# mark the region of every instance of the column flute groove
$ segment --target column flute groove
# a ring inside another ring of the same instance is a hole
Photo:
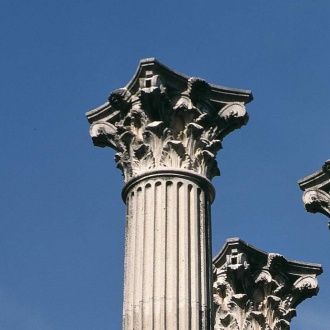
[[[221,148],[224,137],[232,131],[246,124],[248,119],[244,105],[253,99],[250,91],[227,88],[209,84],[202,79],[183,75],[170,69],[154,59],[146,59],[141,61],[136,74],[126,86],[112,92],[106,103],[86,114],[91,125],[90,132],[94,145],[102,147],[110,147],[116,150],[115,160],[124,177],[123,199],[127,206],[126,225],[123,325],[123,330],[202,330],[213,330],[211,291],[212,277],[210,221],[210,206],[216,194],[210,180],[220,174],[215,156]]]
[[[202,239],[198,236],[204,236],[204,211],[199,204],[203,202],[204,195],[201,191],[200,186],[204,179],[199,183],[190,180],[189,176],[173,173],[157,179],[147,176],[132,186],[127,195],[127,237],[132,239],[127,239],[127,252],[135,256],[131,260],[128,255],[127,260],[134,261],[134,270],[131,274],[133,278],[125,276],[125,287],[135,291],[132,301],[133,309],[133,321],[130,322],[130,308],[126,310],[125,316],[127,329],[134,329],[138,326],[147,329],[162,324],[169,329],[182,329],[183,325],[187,330],[201,323],[200,318],[199,307],[205,305],[205,292],[210,281],[210,272],[202,269],[204,265],[201,261],[204,254],[210,254],[210,245],[207,239]],[[130,300],[125,290],[125,303]],[[130,265],[126,262],[126,271]],[[201,292],[200,286],[205,286]],[[198,280],[202,277],[203,281]],[[200,249],[203,254],[199,253]]]

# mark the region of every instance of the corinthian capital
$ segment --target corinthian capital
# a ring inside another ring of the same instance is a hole
[[[257,249],[239,239],[229,239],[214,260],[214,290],[215,330],[233,329],[238,330],[289,330],[291,320],[296,314],[296,307],[304,300],[318,294],[318,283],[316,276],[322,273],[322,265],[291,261],[276,253],[267,253]]]
[[[220,174],[215,158],[217,153],[222,147],[222,139],[232,131],[246,124],[249,119],[244,105],[252,100],[252,93],[249,91],[233,89],[212,85],[199,78],[189,78],[168,68],[154,59],[144,59],[140,63],[136,73],[132,79],[124,88],[118,89],[111,93],[106,103],[86,114],[91,125],[90,132],[94,145],[102,147],[111,147],[117,151],[115,158],[118,166],[122,171],[126,181],[147,171],[167,168],[193,171],[209,179]]]

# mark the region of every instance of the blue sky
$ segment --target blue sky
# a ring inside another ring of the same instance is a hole
[[[320,169],[325,160],[329,158],[329,98],[330,48],[330,1],[226,1],[220,0],[198,1],[160,1],[98,0],[94,1],[0,0],[0,61],[1,133],[0,284],[0,330],[101,330],[121,328],[125,208],[120,196],[123,180],[113,161],[114,151],[94,147],[88,133],[89,126],[84,113],[105,102],[110,92],[125,85],[133,75],[141,58],[154,57],[166,65],[187,75],[200,77],[213,84],[252,90],[255,98],[247,107],[250,117],[248,125],[226,137],[217,158],[222,176],[213,180],[217,195],[212,210],[213,236],[213,256],[217,253],[228,237],[238,237],[265,251],[280,253],[290,259],[323,264],[324,272],[319,278],[320,294],[298,306],[298,317],[292,321],[292,330],[328,329],[330,293],[330,238],[326,218],[319,214],[313,215],[304,211],[297,180]]]

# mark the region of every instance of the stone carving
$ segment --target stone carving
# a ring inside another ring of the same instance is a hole
[[[322,273],[321,265],[302,263],[288,260],[279,254],[263,252],[238,239],[229,239],[214,261],[214,283],[213,287],[214,293],[215,330],[233,329],[238,330],[284,330],[290,328],[290,321],[296,314],[296,307],[304,300],[318,294],[318,284],[316,276]]]
[[[327,193],[321,190],[317,189],[314,190],[312,189],[306,191],[303,195],[303,201],[305,205],[306,210],[309,212],[314,213],[319,212],[324,214],[329,217],[330,217],[330,195]]]
[[[306,211],[313,213],[317,213],[318,212],[323,214],[330,218],[330,160],[327,160],[323,165],[321,170],[306,177],[298,182],[301,189],[304,191],[303,196],[303,200],[305,207]],[[328,226],[330,230],[330,221]]]
[[[86,114],[91,125],[90,132],[95,145],[102,147],[111,147],[117,151],[115,158],[118,168],[122,170],[125,181],[140,174],[154,169],[171,168],[193,171],[209,179],[220,174],[215,157],[217,153],[222,147],[222,140],[229,133],[247,123],[248,117],[245,108],[245,104],[253,99],[250,91],[237,90],[211,85],[199,78],[188,78],[169,69],[154,59],[141,60],[137,73],[126,87],[116,90],[110,94],[108,103]]]

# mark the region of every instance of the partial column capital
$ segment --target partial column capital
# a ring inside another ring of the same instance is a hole
[[[318,171],[298,181],[300,188],[304,191],[303,196],[303,200],[305,207],[306,211],[313,213],[321,213],[325,215],[330,218],[330,160],[327,160],[323,165],[321,170]],[[330,228],[330,221],[329,223],[329,230]]]
[[[314,296],[318,293],[318,282],[316,277],[322,273],[321,265],[288,260],[278,253],[267,253],[256,248],[237,238],[227,240],[224,246],[213,261],[214,267],[214,283],[213,288],[214,292],[215,330],[236,329],[244,330],[251,329],[259,329],[280,330],[289,329],[291,320],[296,314],[296,307],[307,298]]]
[[[211,180],[215,176],[220,174],[215,158],[217,153],[222,147],[222,139],[232,131],[246,124],[249,119],[244,105],[253,99],[251,91],[234,89],[209,84],[202,79],[194,77],[190,78],[170,69],[153,58],[141,60],[133,79],[123,88],[117,89],[111,93],[106,103],[86,114],[91,125],[90,132],[94,145],[101,147],[111,147],[117,151],[115,158],[118,167],[122,170],[125,182],[148,171],[168,168],[188,170],[199,174]]]

